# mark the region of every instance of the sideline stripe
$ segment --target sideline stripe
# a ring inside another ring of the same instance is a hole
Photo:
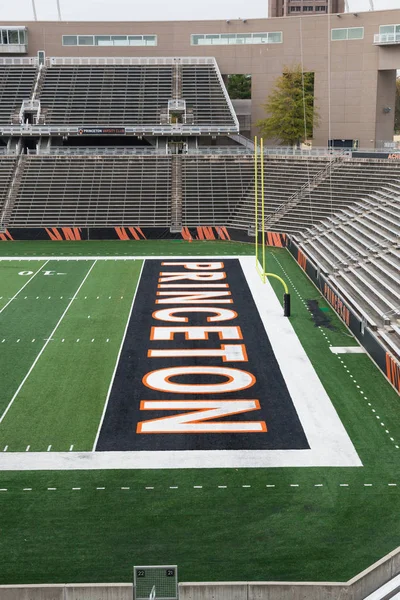
[[[24,378],[10,401],[7,407],[3,413],[0,418],[0,424],[1,424],[18,395],[29,376],[48,344],[50,340],[53,336],[62,321],[86,280],[97,261],[95,259],[88,271],[71,300],[67,306],[52,332],[49,337],[46,341]]]
[[[86,256],[76,255],[50,256],[0,256],[0,261],[37,261],[41,260],[68,261],[96,260],[117,261],[121,260],[125,261],[134,260],[144,260],[148,259],[163,260],[180,260],[187,259],[191,260],[196,259],[200,260],[205,259],[214,259],[218,256],[225,259],[236,259],[242,257],[252,257],[253,254],[230,255],[222,253],[217,255],[177,255],[147,255],[143,256],[137,255],[129,256],[119,255],[98,255]]]
[[[132,313],[137,293],[141,279],[144,266],[146,260],[143,260],[136,287],[125,328],[114,369],[111,379],[107,395],[102,414],[97,432],[92,449],[92,452],[95,452],[99,436],[101,431],[105,416],[109,401],[110,396],[116,373],[117,368],[119,364],[120,357],[126,336]]]
[[[32,280],[42,269],[46,266],[50,259],[48,259],[39,269],[39,270],[32,275],[28,280],[9,301],[5,305],[0,311],[0,315],[5,309],[18,295]]]
[[[330,351],[335,354],[364,354],[367,352],[366,351],[363,347],[359,346],[343,347],[338,347],[330,346]]]

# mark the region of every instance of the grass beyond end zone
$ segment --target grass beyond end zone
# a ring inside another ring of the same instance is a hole
[[[64,241],[60,242],[48,241],[26,241],[0,242],[0,257],[16,256],[20,257],[25,256],[33,257],[48,256],[62,257],[73,256],[168,256],[180,255],[185,256],[218,255],[245,255],[254,254],[254,245],[240,242],[228,242],[220,240],[214,241],[201,241],[195,240],[191,242],[182,239],[174,240],[161,240],[129,240],[125,241],[115,240],[102,241],[97,240],[83,241]]]
[[[358,452],[364,466],[360,468],[304,468],[66,472],[2,472],[0,478],[0,502],[0,551],[2,556],[0,583],[131,581],[133,564],[179,564],[181,581],[278,580],[345,581],[400,544],[400,436],[399,397],[367,355],[333,355],[329,346],[349,346],[357,343],[285,249],[267,249],[267,269],[287,279],[292,299],[291,321]],[[88,440],[95,430],[87,425],[99,412],[92,381],[88,381],[90,361],[99,381],[102,373],[96,362],[104,363],[108,379],[113,360],[90,350],[89,344],[71,346],[75,362],[57,341],[47,344],[48,358],[34,382],[39,397],[42,386],[48,403],[54,403],[50,392],[63,376],[63,364],[75,372],[64,392],[79,416],[81,389],[92,390],[94,402],[80,426],[78,417],[56,402],[53,417],[46,421],[41,436],[55,427],[54,432],[67,446],[73,429]],[[118,290],[125,302],[125,279],[135,278],[134,273],[119,276],[113,269],[117,265],[134,268],[134,261],[119,262],[97,263],[93,269],[109,269],[88,283],[91,313],[74,302],[61,324],[59,333],[86,336],[87,315],[98,314],[98,335],[108,334],[106,312],[99,288]],[[317,300],[331,325],[318,329],[307,307],[307,300]],[[41,319],[33,313],[25,320],[24,301],[22,297],[10,331],[18,332],[19,318],[28,326],[32,319],[39,328]],[[124,308],[117,302],[110,304],[116,312],[109,324],[121,334],[129,303]],[[21,404],[18,414],[18,425],[11,432],[22,446],[21,431],[33,433]],[[220,254],[220,242],[199,242],[202,254]],[[183,248],[191,256],[193,244],[169,242],[168,255],[180,254],[174,248]],[[24,354],[16,341],[13,361],[17,370]],[[71,262],[71,273],[82,263],[81,280],[92,261]],[[45,314],[48,303],[37,309],[51,328],[55,317]],[[275,291],[282,298],[282,288],[272,280]],[[136,248],[154,242],[132,242]],[[25,243],[0,244],[1,249]],[[64,244],[45,243],[64,250]],[[9,290],[16,290],[11,276]],[[82,242],[66,242],[82,248]],[[76,277],[68,289],[80,283]],[[71,427],[65,424],[65,417],[71,418]],[[131,242],[114,242],[121,247]],[[62,415],[57,425],[57,410]],[[154,254],[159,254],[155,241]]]

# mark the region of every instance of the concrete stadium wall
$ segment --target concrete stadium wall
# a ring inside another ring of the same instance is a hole
[[[363,600],[370,594],[400,574],[400,547],[399,547],[348,581],[340,583],[318,582],[257,582],[179,583],[179,600],[345,600]],[[88,584],[26,585],[0,586],[0,600],[133,600],[133,585],[126,584]],[[383,597],[382,600],[392,597],[393,589],[391,594]]]

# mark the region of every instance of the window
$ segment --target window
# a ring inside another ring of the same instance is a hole
[[[62,39],[63,39],[63,42],[62,42],[64,46],[73,46],[77,45],[77,36],[64,35]]]
[[[228,45],[232,44],[236,45],[245,44],[282,43],[282,32],[268,32],[264,33],[254,33],[244,34],[240,33],[224,34],[191,34],[191,45]]]
[[[380,34],[396,34],[394,33],[400,34],[400,25],[382,25],[384,26],[380,26],[379,31]]]
[[[95,45],[102,46],[108,46],[112,45],[111,38],[111,36],[104,36],[98,35],[100,36],[95,36]]]
[[[354,27],[356,28],[351,28],[331,29],[331,41],[348,40],[352,40],[363,39],[364,35],[364,27]]]
[[[303,6],[303,11],[306,12],[312,12],[313,10],[313,6]]]
[[[27,43],[26,30],[21,28],[15,28],[9,27],[11,28],[6,28],[0,29],[0,45],[19,45],[19,44],[23,45]]]
[[[66,35],[62,36],[62,46],[144,46],[157,46],[157,35],[78,35],[80,36],[72,35]]]
[[[316,6],[316,11],[319,12],[326,12],[326,7],[324,6]]]
[[[90,46],[94,45],[93,36],[81,35],[83,36],[78,36],[78,45],[83,46]]]

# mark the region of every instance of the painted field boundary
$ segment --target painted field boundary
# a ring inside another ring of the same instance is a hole
[[[179,260],[184,263],[185,260],[200,260],[207,259],[215,261],[218,259],[237,259],[243,256],[247,257],[253,255],[233,255],[221,253],[211,255],[155,255],[108,255],[57,255],[43,256],[39,255],[31,256],[0,256],[0,261],[38,261],[42,260],[47,261],[72,261],[103,260],[114,261],[121,260],[125,261],[130,260],[144,260],[148,259],[169,261],[172,260]]]
[[[213,582],[179,583],[179,600],[259,600],[344,600],[364,600],[371,594],[400,574],[400,547],[399,547],[348,581],[344,582]],[[20,585],[0,586],[0,594],[1,600],[133,600],[133,585],[126,583],[114,584],[72,584]],[[384,600],[392,597],[395,592],[400,591],[400,583],[388,593],[384,593],[378,597]]]

